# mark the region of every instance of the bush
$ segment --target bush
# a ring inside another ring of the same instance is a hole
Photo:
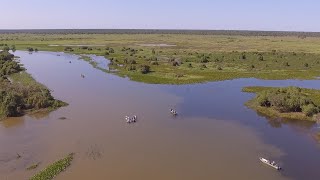
[[[315,106],[311,99],[310,99],[303,94],[301,88],[293,87],[290,87],[286,88],[278,88],[270,90],[259,92],[256,98],[257,102],[260,106],[267,107],[272,107],[280,112],[303,112],[308,116],[312,115],[318,112],[318,107]]]
[[[16,46],[14,45],[12,45],[11,49],[14,53],[16,50]]]
[[[153,65],[158,65],[160,64],[156,61],[151,61],[150,64]]]
[[[11,49],[7,46],[5,46],[1,49],[4,51],[9,51]]]
[[[150,72],[150,66],[146,65],[141,65],[140,67],[140,71],[142,74],[146,74]]]
[[[267,92],[263,92],[260,94],[258,94],[257,99],[257,101],[260,106],[269,107],[271,106],[271,102],[268,100],[268,96]]]
[[[29,47],[26,49],[30,52],[33,52],[35,50],[33,48]]]
[[[201,58],[200,62],[203,63],[208,63],[210,61],[208,59],[210,58],[204,55],[201,57]]]
[[[172,66],[179,66],[180,65],[177,61],[173,61],[172,64]],[[191,67],[192,67],[192,66],[191,65]]]
[[[313,104],[307,104],[309,105],[302,106],[302,111],[305,115],[311,117],[309,116],[313,116],[313,115],[318,113],[319,112],[319,108],[317,107]]]
[[[240,59],[245,60],[246,58],[246,54],[247,53],[243,52],[240,57]]]
[[[259,58],[258,56],[259,61],[263,61],[264,59],[263,55],[261,54],[259,54]]]
[[[13,59],[14,57],[15,56],[7,51],[1,51],[0,54],[0,61],[8,61]]]
[[[70,52],[74,51],[72,47],[66,47],[65,46],[64,51],[70,51]]]
[[[137,64],[135,60],[131,59],[130,61],[129,59],[129,64]]]
[[[126,69],[129,71],[135,71],[136,70],[136,66],[132,65],[131,65]]]

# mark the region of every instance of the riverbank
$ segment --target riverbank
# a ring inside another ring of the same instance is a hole
[[[273,119],[281,118],[297,120],[316,121],[318,117],[317,114],[319,112],[320,102],[320,90],[290,87],[286,88],[266,87],[250,86],[252,87],[246,87],[241,90],[244,92],[255,93],[256,95],[254,98],[245,103],[246,106],[255,110],[259,113]],[[309,104],[314,106],[315,110],[310,110],[310,114],[307,108]],[[279,104],[279,106],[275,107],[274,103]],[[289,88],[292,88],[294,92],[288,92],[292,89]],[[306,103],[302,105],[298,103]],[[270,99],[275,102],[270,102]]]
[[[270,36],[246,36],[204,35],[162,34],[48,34],[29,34],[26,37],[24,33],[18,34],[5,34],[0,43],[11,45],[15,45],[15,49],[34,51],[32,50],[63,52],[81,55],[82,54],[92,54],[104,56],[112,62],[110,66],[111,72],[120,76],[129,78],[135,81],[156,84],[184,84],[199,83],[213,81],[220,81],[241,78],[254,78],[270,80],[299,79],[304,80],[315,79],[320,76],[320,38],[316,37],[301,38],[293,36],[276,37]],[[148,66],[149,72],[140,71]]]
[[[6,52],[1,52],[0,67],[1,71],[0,75],[0,121],[8,117],[12,117],[21,116],[27,113],[35,113],[39,111],[52,111],[60,107],[68,105],[67,103],[54,99],[51,94],[49,90],[43,85],[35,81],[24,69],[20,64],[15,61],[13,56]]]

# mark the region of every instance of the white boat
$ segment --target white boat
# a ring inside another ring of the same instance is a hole
[[[261,162],[270,166],[276,169],[277,170],[281,170],[281,167],[273,161],[268,160],[264,158],[261,157],[259,158]]]

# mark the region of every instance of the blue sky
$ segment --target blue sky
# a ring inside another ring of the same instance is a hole
[[[0,0],[1,11],[0,20],[0,29],[30,29],[87,28],[138,29],[210,29],[243,30],[278,30],[301,31],[320,31],[320,0],[221,0],[116,0],[11,0]]]

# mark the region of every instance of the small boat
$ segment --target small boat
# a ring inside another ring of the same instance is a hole
[[[172,109],[170,109],[171,114],[175,115],[173,116],[177,115],[177,111],[176,111]]]
[[[127,123],[135,123],[137,121],[137,117],[135,114],[131,119],[129,116],[125,116],[125,118]]]
[[[259,158],[261,162],[270,166],[276,169],[277,170],[281,170],[281,167],[273,161],[268,160],[264,158],[261,157]]]

